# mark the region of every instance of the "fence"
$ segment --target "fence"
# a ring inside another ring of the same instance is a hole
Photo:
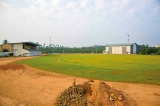
[[[32,50],[33,51],[29,51],[30,56],[34,56],[41,55],[41,52],[40,51],[36,51]]]
[[[10,56],[14,53],[10,52],[0,52],[0,57],[9,56]]]

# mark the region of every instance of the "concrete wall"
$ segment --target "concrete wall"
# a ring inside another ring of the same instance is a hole
[[[106,52],[108,55],[109,51],[109,47],[106,47]]]
[[[114,48],[115,50],[113,54],[122,54],[122,46],[115,46]]]
[[[3,44],[5,45],[1,45],[0,48],[0,52],[4,51],[3,50],[3,49],[7,49],[9,52],[13,52],[12,45],[8,44]]]
[[[13,48],[14,56],[24,55],[25,53],[25,56],[29,56],[29,51],[28,51],[24,49],[23,48],[23,44],[13,44]]]
[[[126,46],[126,50],[127,54],[131,54],[131,46]]]
[[[114,47],[112,47],[112,54],[116,54],[116,48]]]
[[[122,54],[122,46],[115,46],[111,47],[112,48],[112,52],[110,53],[109,48],[109,47],[106,47],[106,53],[108,54]],[[129,49],[130,51],[130,48]]]

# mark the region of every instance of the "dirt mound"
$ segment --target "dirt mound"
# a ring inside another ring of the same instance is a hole
[[[73,84],[73,85],[68,88],[58,96],[58,97],[55,104],[58,106],[136,106],[136,102],[133,100],[123,92],[121,91],[115,90],[117,89],[112,88],[108,85],[103,82],[91,80],[84,83],[85,84],[80,84],[76,85],[75,80]]]
[[[21,69],[25,69],[25,66],[20,64],[8,64],[4,65],[0,65],[0,70],[10,70],[8,69],[14,70]]]
[[[74,106],[72,105],[79,106],[86,106],[87,104],[87,98],[83,95],[85,95],[85,91],[83,87],[80,85],[76,85],[75,80],[72,86],[71,86],[63,92],[61,93],[57,99],[56,103],[54,103],[58,106]]]

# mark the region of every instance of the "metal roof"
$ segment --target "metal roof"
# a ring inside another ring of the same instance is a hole
[[[32,42],[17,42],[15,43],[9,43],[12,44],[22,44],[20,43],[24,44],[28,44],[36,46],[40,46],[42,45]]]
[[[130,46],[134,44],[138,45],[135,43],[124,43],[120,44],[109,44],[106,46]]]

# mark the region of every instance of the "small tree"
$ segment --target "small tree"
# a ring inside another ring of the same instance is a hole
[[[160,49],[157,53],[157,55],[160,55]]]
[[[9,41],[5,39],[3,42],[3,44],[8,44],[9,42]]]

